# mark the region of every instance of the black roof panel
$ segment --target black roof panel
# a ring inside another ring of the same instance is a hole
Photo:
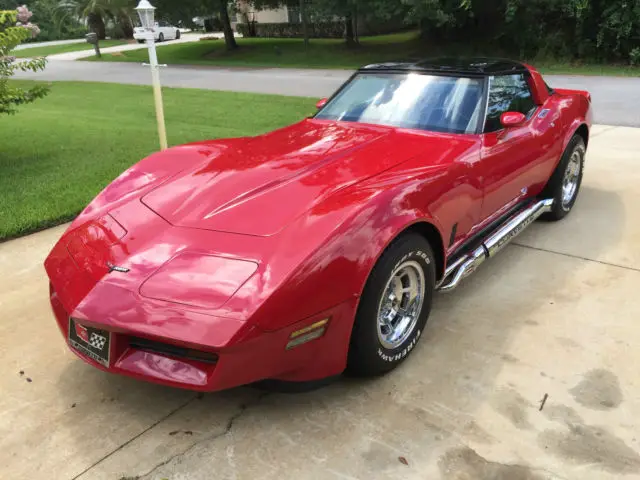
[[[416,61],[394,62],[366,65],[359,70],[364,71],[415,71],[427,73],[479,76],[516,73],[523,73],[528,70],[522,63],[500,58],[473,57],[469,58],[446,57],[438,57],[434,58],[429,58]]]

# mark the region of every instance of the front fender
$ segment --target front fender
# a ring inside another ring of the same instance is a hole
[[[424,170],[413,178],[407,178],[405,173],[394,179],[398,183],[392,188],[381,188],[380,182],[389,181],[392,174],[382,176],[373,184],[358,188],[345,190],[312,210],[309,217],[301,220],[304,225],[309,219],[322,214],[323,220],[333,229],[324,231],[319,227],[314,230],[319,239],[317,246],[281,284],[266,301],[256,316],[260,328],[267,330],[277,330],[291,323],[343,302],[360,296],[373,267],[388,245],[406,229],[417,223],[429,223],[442,238],[442,230],[439,220],[431,211],[429,201],[424,204],[422,194],[430,181],[436,182],[439,176],[433,173],[440,168],[430,168],[431,180],[426,180]],[[295,245],[297,241],[293,238],[282,243],[282,254]],[[437,197],[438,189],[433,187],[433,196]]]
[[[78,216],[72,223],[69,230],[73,229],[86,222],[99,217],[136,197],[140,197],[159,184],[182,171],[204,161],[210,160],[221,153],[230,146],[232,140],[193,143],[170,148],[162,151],[156,152],[144,158],[125,171],[100,192]]]
[[[429,222],[442,236],[442,231],[438,221],[429,208],[421,209],[415,207],[415,184],[405,180],[405,187],[400,189],[382,190],[374,187],[344,192],[332,199],[331,206],[325,205],[325,220],[336,225],[318,246],[266,301],[254,316],[257,325],[261,330],[272,331],[282,329],[297,321],[301,326],[316,321],[318,312],[327,311],[338,305],[343,305],[342,315],[330,317],[326,335],[331,341],[314,357],[313,366],[325,375],[340,373],[346,366],[351,334],[360,297],[373,267],[389,244],[409,227],[421,222]],[[356,203],[346,211],[334,207],[340,204],[348,205],[350,201]],[[289,248],[292,244],[283,241],[284,248]],[[318,228],[317,235],[324,235]],[[322,213],[315,210],[312,215]]]

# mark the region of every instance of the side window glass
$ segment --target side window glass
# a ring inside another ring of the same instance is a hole
[[[534,111],[535,106],[527,80],[523,74],[505,75],[490,77],[489,94],[484,132],[491,132],[499,130],[503,128],[500,122],[500,117],[502,113],[509,111],[514,111],[524,113],[527,117]]]

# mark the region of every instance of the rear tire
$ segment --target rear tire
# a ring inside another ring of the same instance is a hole
[[[435,259],[429,242],[423,237],[415,233],[409,233],[398,238],[387,248],[374,267],[365,286],[357,311],[349,348],[346,373],[359,376],[373,376],[383,374],[397,367],[410,353],[418,342],[430,312],[436,277],[435,268]]]
[[[160,33],[158,38],[158,42],[162,42],[164,41],[164,37],[163,33]]]
[[[136,41],[140,44],[146,43],[145,42],[145,41],[141,39],[140,39]]]
[[[571,139],[558,165],[552,175],[547,185],[541,195],[544,198],[553,198],[554,202],[552,210],[541,216],[541,219],[549,221],[558,221],[565,217],[572,209],[577,199],[583,176],[584,162],[586,150],[584,141],[581,136],[576,134]]]
[[[178,29],[175,34],[175,38],[176,40],[180,39],[181,35],[181,33]]]

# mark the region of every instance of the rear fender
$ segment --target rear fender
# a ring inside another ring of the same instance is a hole
[[[583,119],[577,118],[570,124],[564,136],[563,141],[563,152],[565,151],[569,143],[573,137],[578,131],[582,126],[586,127],[587,131],[587,137],[585,143],[585,147],[588,142],[588,137],[590,129],[586,122]]]
[[[587,99],[588,102],[591,103],[591,96],[589,92],[584,90],[564,89],[559,89],[557,88],[553,91],[561,95],[579,95]]]

